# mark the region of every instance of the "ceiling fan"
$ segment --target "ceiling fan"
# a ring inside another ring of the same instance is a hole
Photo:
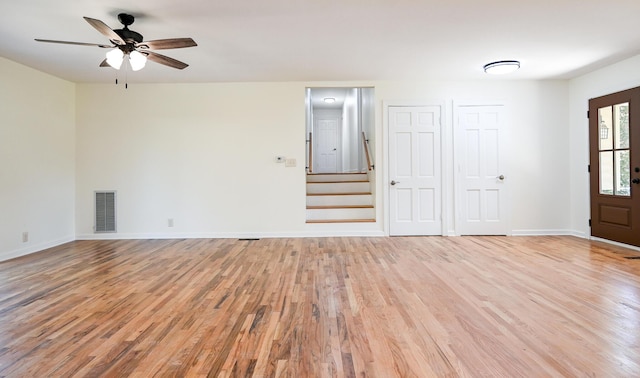
[[[85,17],[84,18],[87,22],[102,34],[108,38],[111,44],[100,44],[40,39],[34,39],[39,42],[66,44],[88,46],[112,49],[106,53],[106,57],[100,64],[101,68],[110,66],[118,70],[122,64],[125,57],[129,57],[129,64],[134,72],[143,68],[147,59],[157,63],[178,69],[182,69],[187,68],[188,64],[149,50],[159,50],[192,47],[197,45],[193,39],[189,38],[178,38],[143,41],[143,35],[128,28],[135,20],[134,16],[120,12],[117,19],[125,26],[121,29],[112,29],[101,20]]]

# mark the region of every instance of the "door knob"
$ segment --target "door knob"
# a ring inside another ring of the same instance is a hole
[[[640,178],[636,178],[632,180],[632,183],[636,184],[640,184]]]
[[[499,180],[503,181],[505,178],[505,176],[503,175],[501,175],[497,177]]]
[[[397,184],[401,182],[398,182],[394,180],[393,179],[390,183],[392,186]]]

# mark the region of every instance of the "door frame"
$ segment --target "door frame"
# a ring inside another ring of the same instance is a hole
[[[452,106],[453,118],[454,120],[452,129],[453,147],[454,145],[452,166],[454,193],[454,223],[455,235],[462,235],[460,227],[461,221],[461,207],[463,203],[463,196],[461,192],[461,171],[459,168],[463,162],[461,162],[461,154],[460,150],[461,146],[459,127],[460,126],[458,109],[461,107],[469,107],[476,106],[480,107],[487,106],[502,106],[504,110],[504,115],[508,125],[510,118],[509,102],[505,100],[454,100]],[[511,236],[513,232],[511,221],[511,212],[512,206],[511,201],[510,190],[506,190],[504,196],[504,201],[506,209],[504,213],[505,219],[505,236]],[[509,159],[503,159],[504,174],[509,181],[510,177],[510,172]],[[510,140],[508,127],[503,127],[502,134],[503,143]],[[510,152],[508,144],[504,147],[508,157]]]
[[[390,180],[389,171],[390,163],[389,144],[391,140],[389,133],[389,107],[440,107],[441,112],[440,153],[441,176],[440,181],[441,189],[442,193],[440,197],[441,203],[441,208],[442,236],[446,236],[450,233],[449,228],[448,204],[450,199],[450,192],[448,184],[450,181],[450,162],[445,157],[451,155],[446,152],[451,150],[449,131],[450,120],[445,101],[439,100],[383,100],[383,141],[382,145],[383,149],[383,166],[382,179],[378,184],[383,186],[381,192],[384,199],[383,213],[384,225],[384,232],[386,236],[390,236],[390,219],[391,215],[390,202],[390,191],[389,184]]]

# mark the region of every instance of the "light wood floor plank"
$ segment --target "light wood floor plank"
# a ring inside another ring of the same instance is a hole
[[[479,237],[313,238],[246,240],[224,239],[76,241],[32,255],[0,263],[0,377],[51,376],[309,377],[640,376],[640,260],[626,259],[639,253],[623,248],[570,237]]]

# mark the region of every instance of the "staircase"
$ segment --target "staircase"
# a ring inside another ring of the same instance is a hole
[[[364,222],[375,222],[375,212],[369,179],[367,173],[351,173],[347,174],[307,174],[307,198],[306,223],[341,223]]]

